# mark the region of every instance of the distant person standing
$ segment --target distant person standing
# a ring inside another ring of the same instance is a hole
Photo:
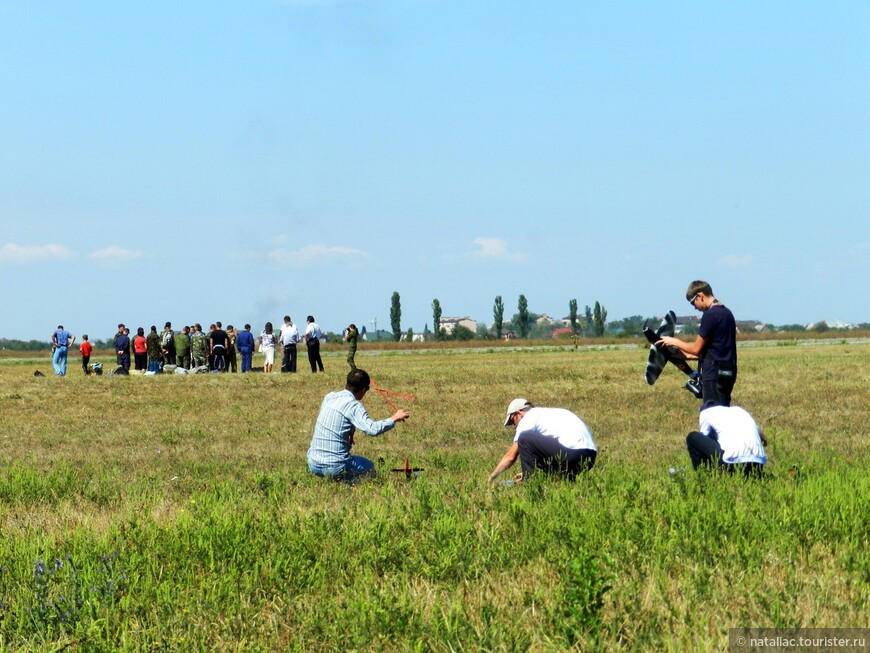
[[[255,340],[250,324],[245,324],[244,330],[239,333],[236,339],[236,345],[241,357],[241,372],[244,373],[250,372],[252,368],[252,358],[255,346]]]
[[[191,338],[191,363],[193,368],[208,366],[208,355],[209,341],[207,335],[202,330],[201,323],[196,323]]]
[[[307,315],[307,326],[304,334],[304,338],[307,348],[308,359],[313,373],[319,371],[323,373],[324,369],[320,353],[320,342],[323,336],[321,329],[316,323],[313,315]]]
[[[190,353],[191,349],[190,340],[190,327],[185,325],[179,333],[174,337],[176,361],[177,366],[189,370],[191,361]]]
[[[118,347],[117,344],[118,340],[121,336],[125,335],[125,325],[122,323],[118,323],[118,331],[115,336],[113,340],[113,344],[117,352]],[[120,355],[116,356],[118,366],[121,366]]]
[[[82,360],[82,367],[85,375],[89,375],[90,371],[88,366],[93,347],[89,340],[88,335],[84,334],[82,337],[82,341],[79,347]]]
[[[166,322],[164,329],[161,334],[161,346],[163,358],[163,363],[175,366],[177,354],[174,335],[172,328],[171,322]]]
[[[227,332],[223,330],[221,322],[217,321],[209,337],[210,349],[210,356],[212,363],[212,370],[223,372],[227,371],[227,350],[228,336]]]
[[[137,334],[133,339],[132,344],[134,360],[134,368],[135,370],[144,372],[147,368],[147,339],[146,339],[143,327],[137,327]]]
[[[237,334],[233,325],[228,325],[226,330],[227,338],[227,370],[232,373],[238,373],[236,342]]]
[[[348,349],[347,362],[351,370],[352,371],[356,369],[355,360],[355,355],[357,348],[357,344],[359,332],[355,324],[351,323],[347,328],[344,335],[344,339],[349,345]]]
[[[736,326],[735,319],[731,311],[715,298],[710,284],[705,281],[697,280],[690,283],[686,293],[686,298],[695,309],[701,311],[702,315],[697,337],[693,342],[686,342],[674,337],[663,337],[657,344],[676,347],[688,355],[699,359],[702,388],[702,409],[712,406],[730,406],[732,391],[737,378]]]
[[[58,325],[57,329],[51,336],[51,341],[54,347],[54,351],[52,359],[55,372],[57,376],[65,376],[67,364],[68,349],[74,344],[75,338],[70,332],[66,331],[62,325]]]
[[[296,373],[297,369],[297,344],[300,338],[297,326],[292,321],[290,315],[285,315],[283,324],[280,330],[280,341],[283,347],[283,351],[281,373]]]
[[[115,344],[118,366],[122,370],[124,374],[128,374],[130,369],[130,356],[131,344],[129,336],[129,329],[120,324],[120,330],[115,339]]]
[[[155,325],[151,325],[149,334],[146,339],[148,366],[148,371],[156,373],[162,370],[163,355],[160,336]]]
[[[260,336],[260,350],[264,355],[264,362],[263,369],[264,373],[271,373],[273,368],[275,351],[276,337],[273,331],[273,326],[271,322],[266,322],[264,329]]]

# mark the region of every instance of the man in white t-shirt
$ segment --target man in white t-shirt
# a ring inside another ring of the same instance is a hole
[[[578,473],[593,468],[597,454],[597,448],[591,433],[585,423],[571,411],[563,408],[535,407],[525,398],[516,398],[509,404],[504,426],[513,425],[516,429],[513,443],[490,475],[490,484],[520,458],[522,470],[521,478],[526,479],[537,470],[556,475],[563,475],[573,481]]]
[[[753,418],[746,410],[738,406],[712,406],[699,411],[699,430],[689,433],[686,439],[687,448],[694,470],[704,465],[717,466],[730,473],[741,471],[747,476],[760,475],[767,460],[765,449],[766,439]]]

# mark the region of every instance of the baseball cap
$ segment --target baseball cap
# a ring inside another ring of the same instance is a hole
[[[524,398],[516,398],[511,401],[508,407],[504,424],[505,428],[510,422],[511,415],[525,408],[532,406],[528,400]]]

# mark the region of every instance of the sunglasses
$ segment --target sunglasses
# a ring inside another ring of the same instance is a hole
[[[694,306],[695,301],[697,300],[700,294],[700,292],[698,293],[696,293],[689,301],[690,304]]]

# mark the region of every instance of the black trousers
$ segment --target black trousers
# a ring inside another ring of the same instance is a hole
[[[296,373],[297,369],[297,347],[295,343],[290,345],[284,345],[281,372],[288,373]]]
[[[307,347],[308,358],[312,372],[324,371],[322,360],[320,354],[320,345],[319,340],[309,340]]]
[[[763,469],[763,465],[756,463],[726,463],[722,461],[723,451],[717,441],[699,432],[695,431],[688,434],[686,444],[692,465],[695,470],[702,466],[721,469],[726,472],[732,474],[738,471],[742,472],[744,476],[749,477],[761,476]]]
[[[519,453],[523,477],[528,478],[537,470],[552,474],[563,475],[572,480],[581,472],[593,468],[597,455],[597,451],[589,449],[568,449],[560,445],[554,438],[525,434],[521,434],[518,443]]]
[[[227,370],[227,352],[225,348],[219,344],[213,347],[211,358],[212,362],[211,369],[223,372]]]

